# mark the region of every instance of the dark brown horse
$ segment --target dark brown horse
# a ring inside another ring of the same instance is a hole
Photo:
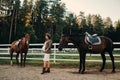
[[[13,55],[13,51],[14,52],[18,53],[16,55],[16,62],[19,66],[18,58],[20,53],[21,57],[21,61],[19,62],[21,62],[21,66],[22,66],[23,58],[23,52],[24,54],[24,68],[25,66],[26,56],[28,51],[29,45],[30,35],[28,34],[26,34],[25,37],[20,40],[18,45],[16,45],[16,41],[17,42],[19,41],[17,40],[13,42],[12,43],[10,49],[10,53],[11,65],[13,65],[12,59]]]
[[[100,70],[100,72],[102,72],[105,66],[106,59],[105,54],[105,52],[108,52],[111,58],[112,64],[112,72],[115,72],[114,58],[112,53],[113,49],[113,44],[112,40],[106,37],[102,36],[100,36],[101,42],[101,44],[92,46],[92,49],[89,49],[89,44],[88,46],[85,42],[85,35],[75,35],[77,36],[73,35],[63,35],[61,38],[60,43],[58,48],[60,49],[58,50],[62,50],[63,47],[69,43],[73,43],[75,46],[76,47],[77,47],[80,57],[79,74],[80,73],[84,73],[85,69],[85,64],[86,54],[87,52],[94,53],[94,54],[97,53],[101,53],[101,55],[103,62],[102,66]]]

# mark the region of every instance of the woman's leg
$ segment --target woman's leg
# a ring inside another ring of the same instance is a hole
[[[47,72],[50,73],[50,61],[47,61]]]
[[[47,64],[47,68],[50,68],[50,61],[48,61]]]
[[[46,55],[47,54],[44,54],[43,65],[43,69],[41,74],[43,74],[47,71],[45,71],[47,66]]]
[[[47,66],[47,62],[45,60],[43,64],[43,69],[41,74],[44,74]]]
[[[47,61],[44,61],[43,67],[46,68],[47,66]]]

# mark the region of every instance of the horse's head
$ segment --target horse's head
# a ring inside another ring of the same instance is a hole
[[[61,52],[62,50],[62,48],[68,44],[69,42],[70,44],[70,41],[69,36],[65,35],[62,35],[60,41],[58,48]]]
[[[30,39],[30,35],[29,34],[25,34],[25,39],[29,41]]]
[[[29,44],[30,39],[30,35],[29,34],[25,34],[25,43],[28,44]]]
[[[63,47],[67,45],[69,43],[73,43],[76,47],[83,43],[84,43],[84,39],[85,35],[84,34],[78,35],[80,34],[76,35],[63,35],[60,40],[60,43],[58,49],[61,51]]]
[[[22,44],[29,44],[30,36],[29,34],[25,34],[25,36],[21,41]]]

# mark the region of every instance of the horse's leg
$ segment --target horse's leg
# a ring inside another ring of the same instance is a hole
[[[83,53],[83,68],[81,72],[83,74],[85,70],[85,63],[86,57],[86,53]]]
[[[18,66],[19,64],[18,60],[19,54],[20,53],[17,53],[16,56],[16,62]]]
[[[100,71],[101,72],[102,72],[105,66],[106,59],[105,54],[105,52],[102,52],[101,55],[103,63],[101,68]]]
[[[82,65],[82,53],[79,53],[79,73],[81,73]]]
[[[26,57],[27,53],[25,53],[24,58],[24,68],[25,66]]]
[[[21,53],[21,67],[22,67],[23,55],[23,53]]]
[[[10,56],[11,62],[10,60],[11,67],[13,64],[12,59],[13,55],[13,51],[14,50],[10,49]]]
[[[115,72],[115,68],[114,57],[112,53],[113,52],[109,52],[109,54],[111,58],[112,64],[112,68],[113,66],[112,72]]]

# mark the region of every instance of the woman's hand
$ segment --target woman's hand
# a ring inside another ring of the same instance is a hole
[[[47,50],[42,51],[45,53],[47,53]]]

